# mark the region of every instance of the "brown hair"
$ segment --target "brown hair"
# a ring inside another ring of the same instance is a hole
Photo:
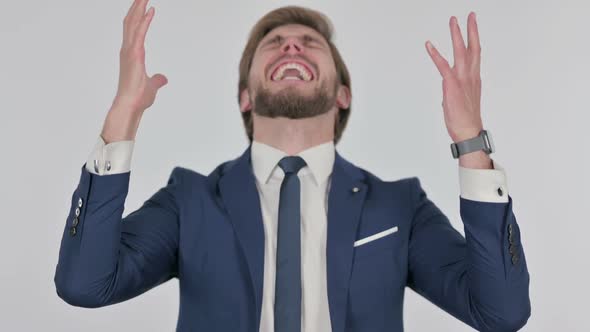
[[[268,13],[257,22],[252,29],[242,55],[239,66],[238,103],[240,100],[240,94],[248,85],[248,76],[254,55],[260,41],[273,29],[283,25],[292,24],[300,24],[312,28],[322,35],[326,40],[330,48],[336,68],[336,72],[341,83],[351,89],[351,82],[348,70],[338,50],[332,41],[333,27],[327,16],[315,10],[297,6],[286,6],[274,10]],[[350,106],[345,109],[340,108],[335,122],[334,135],[334,144],[338,142],[347,123],[350,112]],[[251,143],[253,139],[253,123],[251,111],[241,112],[247,135]]]

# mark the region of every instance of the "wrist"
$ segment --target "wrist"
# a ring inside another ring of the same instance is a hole
[[[483,151],[479,151],[461,155],[459,158],[459,164],[461,167],[475,169],[494,169],[492,159]]]
[[[107,114],[101,134],[102,137],[106,144],[117,141],[134,140],[136,135],[139,124],[141,118],[141,114],[136,114],[125,108],[120,108],[114,105]]]
[[[477,137],[483,128],[481,129],[477,129],[465,131],[459,134],[451,135],[451,138],[454,143],[456,143],[469,139],[476,137]]]

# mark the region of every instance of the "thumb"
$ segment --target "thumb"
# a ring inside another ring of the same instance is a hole
[[[168,83],[168,80],[164,75],[160,74],[156,74],[149,78],[149,83],[154,90],[156,91],[160,89],[160,88]]]

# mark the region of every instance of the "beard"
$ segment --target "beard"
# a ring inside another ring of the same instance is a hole
[[[258,83],[256,95],[254,99],[252,111],[258,115],[272,118],[279,117],[285,117],[291,119],[299,119],[317,116],[328,112],[336,103],[336,95],[338,86],[335,81],[332,85],[332,91],[330,91],[330,84],[325,81],[321,86],[315,89],[314,93],[310,96],[306,96],[302,95],[298,92],[296,87],[288,87],[274,94]]]

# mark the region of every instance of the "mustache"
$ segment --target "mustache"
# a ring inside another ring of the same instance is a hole
[[[318,67],[314,62],[310,61],[310,59],[303,55],[295,56],[291,56],[287,55],[279,58],[267,66],[266,71],[265,69],[266,74],[265,76],[269,77],[270,71],[270,70],[276,66],[276,64],[280,63],[281,62],[290,60],[294,61],[295,60],[299,60],[311,66],[315,72],[315,73],[319,73]]]

